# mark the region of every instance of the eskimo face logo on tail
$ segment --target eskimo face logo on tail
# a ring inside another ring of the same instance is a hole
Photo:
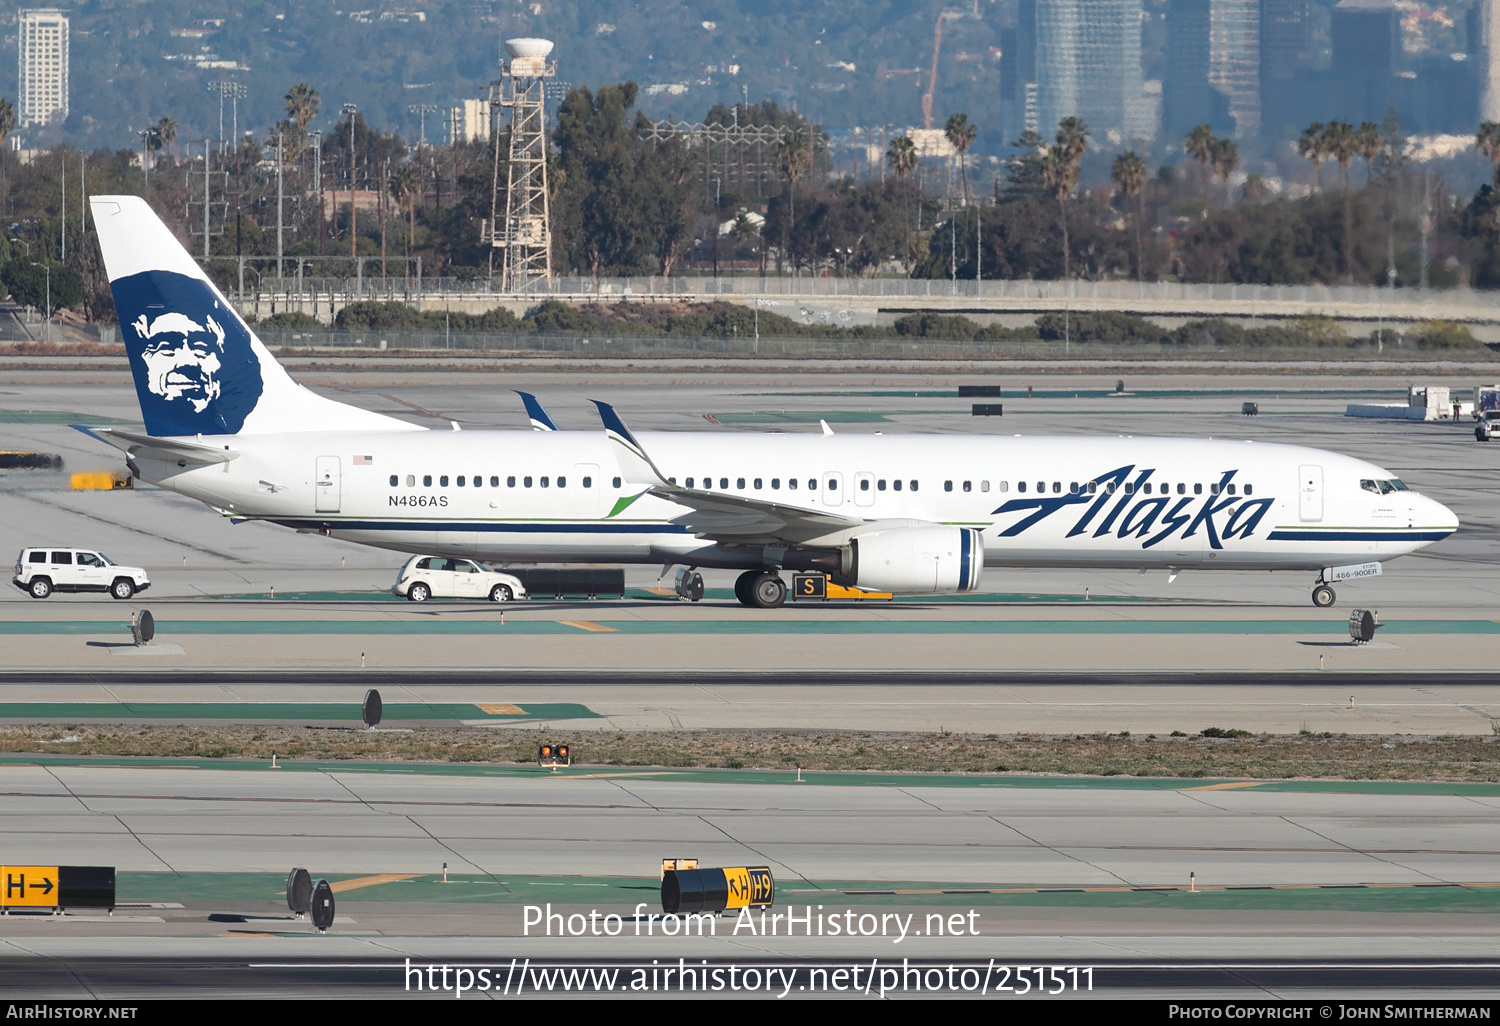
[[[237,317],[223,305],[204,282],[172,272],[147,271],[111,283],[148,433],[153,435],[236,434],[261,395],[263,384],[259,365],[248,334]]]
[[[206,318],[206,325],[196,323],[182,314],[173,312],[161,315],[148,324],[144,313],[131,325],[146,345],[141,355],[147,369],[146,387],[153,393],[169,401],[182,399],[197,413],[203,413],[210,402],[221,397],[221,385],[217,376],[222,367],[225,332],[212,316]]]

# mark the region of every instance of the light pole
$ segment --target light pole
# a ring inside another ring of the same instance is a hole
[[[425,148],[427,144],[425,133],[425,116],[429,113],[434,113],[439,109],[437,105],[428,103],[408,105],[408,112],[417,114],[419,118],[419,147]]]
[[[46,275],[46,290],[45,309],[44,311],[46,319],[44,331],[45,335],[45,341],[51,343],[50,332],[50,318],[51,314],[50,299],[50,266],[33,262],[31,266],[43,268]]]
[[[355,188],[356,166],[355,135],[354,115],[358,113],[357,104],[345,103],[342,108],[342,112],[348,119],[348,137],[350,160],[350,209],[351,231],[351,258],[357,258],[357,221]]]

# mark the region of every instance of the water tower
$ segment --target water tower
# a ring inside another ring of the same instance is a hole
[[[489,237],[493,247],[502,250],[502,287],[504,291],[526,293],[538,282],[550,281],[552,275],[550,221],[546,168],[548,151],[545,131],[544,80],[556,76],[556,64],[547,62],[554,45],[549,39],[517,38],[503,42],[510,60],[501,63],[501,79],[492,84],[491,102],[494,108],[510,108],[509,155],[502,216],[498,158],[495,167]]]

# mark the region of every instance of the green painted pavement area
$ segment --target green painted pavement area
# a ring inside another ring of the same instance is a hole
[[[1399,402],[1404,397],[1388,389],[1274,389],[1262,388],[1208,389],[1131,389],[1119,394],[1112,389],[1044,389],[1034,389],[1031,398],[1200,398],[1239,397],[1296,399],[1301,398],[1382,398]],[[842,398],[940,398],[965,400],[991,398],[1026,399],[1026,385],[1001,384],[1001,397],[959,396],[955,389],[937,390],[865,390],[755,393],[765,396],[823,397]],[[980,381],[976,384],[995,385],[995,381]]]
[[[274,771],[267,761],[238,758],[201,758],[54,755],[49,753],[0,753],[0,766],[17,765],[286,772],[369,773],[556,780],[561,786],[571,780],[627,778],[677,783],[771,786],[839,786],[1048,789],[1196,791],[1227,784],[1237,791],[1485,797],[1500,797],[1500,783],[1367,780],[1229,780],[1213,778],[1083,777],[1001,774],[906,773],[870,771],[827,772],[802,770],[800,783],[795,771],[663,768],[647,766],[609,766],[578,764],[553,771],[529,764],[398,762],[281,759]]]
[[[97,702],[34,702],[0,703],[0,719],[44,721],[83,719],[236,720],[308,720],[361,722],[361,707],[354,703],[251,703],[227,702],[211,703]],[[518,706],[520,713],[492,712],[472,703],[386,703],[383,708],[383,721],[434,720],[493,720],[498,722],[600,718],[598,714],[579,703],[543,703]]]
[[[983,893],[992,888],[1027,887],[1011,883],[952,884],[877,881],[809,881],[778,879],[776,906],[824,905],[824,915],[835,914],[840,906],[991,907],[1066,907],[1179,910],[1434,913],[1494,914],[1500,911],[1500,888],[1459,886],[1256,888],[1189,892],[1184,889],[1109,890],[1049,889],[1024,893]],[[654,877],[555,877],[450,875],[446,884],[438,873],[337,891],[337,903],[387,902],[456,905],[481,904],[539,904],[591,908],[629,916],[641,902],[649,913],[660,910],[660,882]],[[284,906],[286,876],[267,873],[164,873],[122,872],[116,875],[118,902],[181,902],[195,906],[236,901],[265,901]],[[362,878],[356,874],[326,874],[330,884]],[[233,915],[235,910],[222,905],[213,911]],[[731,929],[732,918],[719,924],[720,930]],[[936,893],[889,893],[916,890]]]
[[[900,603],[990,603],[1013,604],[1042,603],[1090,603],[1094,604],[1145,603],[1164,605],[1187,603],[1207,604],[1203,600],[1124,595],[1093,595],[1089,598],[1079,594],[1010,593],[981,593],[954,595],[922,596],[897,596],[894,601]],[[273,600],[266,592],[196,596],[186,601],[250,601],[266,603],[321,602],[405,603],[409,600],[386,591],[329,591],[279,592]],[[623,600],[677,603],[677,595],[642,589],[628,589]],[[705,599],[727,601],[735,598],[732,588],[705,590]],[[857,605],[857,600],[831,602],[836,608]],[[610,599],[597,604],[608,610]],[[867,600],[883,603],[893,600]],[[485,602],[484,608],[494,608]]]
[[[1126,635],[1348,635],[1346,620],[1006,620],[1002,621],[928,620],[748,620],[743,618],[699,621],[608,620],[589,618],[586,623],[609,632],[643,635],[712,634],[763,635],[810,634],[841,635],[894,634],[947,635]],[[417,620],[156,620],[157,638],[197,635],[575,635],[592,630],[561,621],[448,620],[436,615]],[[99,621],[0,621],[0,635],[117,635],[126,630],[121,624]],[[1382,624],[1383,636],[1410,634],[1500,635],[1500,621],[1476,620],[1408,620]]]
[[[27,424],[70,424],[109,425],[127,423],[117,419],[82,413],[70,412],[26,410],[27,411],[0,409],[0,423]]]

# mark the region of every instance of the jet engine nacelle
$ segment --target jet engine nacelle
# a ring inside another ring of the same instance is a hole
[[[859,536],[851,540],[848,576],[860,588],[904,594],[948,594],[976,591],[980,583],[984,561],[983,541],[980,531],[972,529],[931,526],[893,529]]]

